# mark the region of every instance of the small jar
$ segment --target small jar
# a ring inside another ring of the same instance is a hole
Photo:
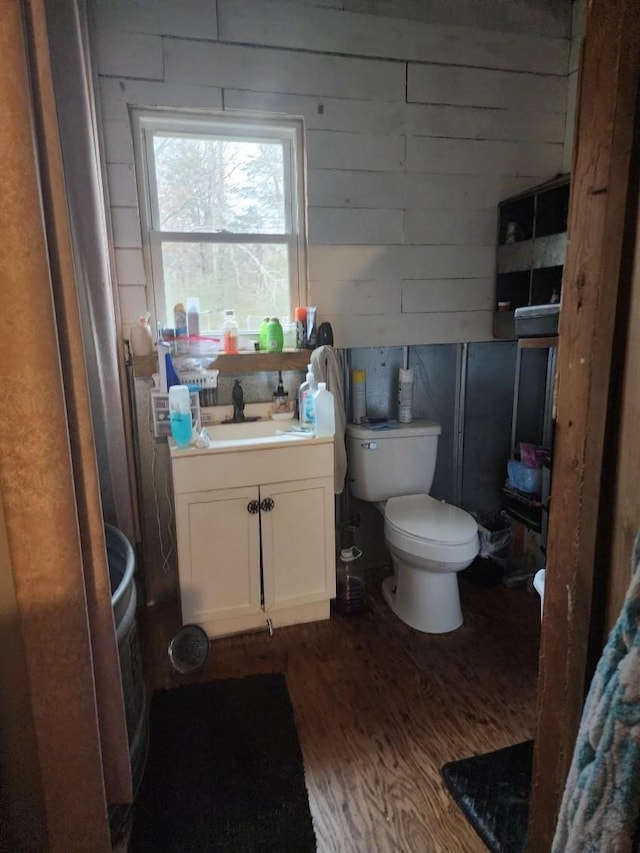
[[[288,391],[281,394],[277,393],[273,393],[273,412],[276,414],[285,414],[290,412],[289,399]]]

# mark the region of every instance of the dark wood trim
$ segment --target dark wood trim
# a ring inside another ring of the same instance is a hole
[[[639,96],[636,117],[636,128],[632,160],[633,181],[629,201],[623,252],[623,266],[617,316],[616,340],[619,368],[611,387],[611,408],[606,441],[607,457],[606,468],[611,474],[611,487],[608,505],[611,514],[608,558],[609,574],[604,579],[602,595],[608,601],[602,627],[604,635],[612,628],[622,607],[631,576],[631,555],[636,534],[640,526],[640,492],[637,481],[640,468],[640,395],[638,391],[638,377],[640,373],[640,100]]]
[[[589,648],[591,624],[594,617],[593,584],[601,521],[600,507],[604,441],[608,413],[610,380],[636,97],[640,33],[637,0],[593,0],[587,7],[581,65],[569,223],[569,240],[564,276],[558,352],[558,391],[544,617],[540,657],[537,723],[528,842],[528,851],[549,851],[591,671]]]

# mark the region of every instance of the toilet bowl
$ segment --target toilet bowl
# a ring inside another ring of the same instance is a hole
[[[355,498],[373,503],[384,514],[384,535],[394,566],[394,576],[384,580],[382,590],[385,600],[400,619],[417,630],[428,633],[441,633],[456,630],[463,622],[456,573],[470,565],[480,550],[476,520],[462,509],[437,500],[428,494],[433,481],[440,424],[427,419],[398,426],[383,433],[358,425],[348,425],[346,430],[350,489]]]
[[[384,506],[384,530],[385,540],[394,564],[394,576],[385,580],[382,589],[385,600],[400,619],[417,630],[428,633],[444,633],[457,629],[463,621],[456,573],[468,566],[478,554],[479,544],[476,522],[467,512],[425,494],[391,497]]]

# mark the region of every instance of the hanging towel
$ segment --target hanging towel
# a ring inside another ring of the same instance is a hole
[[[315,382],[326,382],[328,390],[333,394],[335,409],[334,466],[335,494],[339,494],[343,491],[347,465],[345,438],[346,415],[344,401],[343,368],[340,353],[329,345],[323,345],[313,350],[310,359],[314,376]]]
[[[621,613],[609,637],[593,678],[585,704],[572,762],[564,792],[551,853],[630,853],[632,849],[640,808],[640,533],[636,539],[632,562],[633,575]]]

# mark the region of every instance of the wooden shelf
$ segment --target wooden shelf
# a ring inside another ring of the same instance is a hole
[[[312,350],[287,350],[280,353],[258,352],[250,352],[234,354],[219,354],[217,358],[211,362],[208,368],[218,370],[221,375],[227,375],[280,371],[305,371],[310,361]],[[149,377],[158,371],[157,356],[155,352],[152,356],[133,357],[134,375],[138,377]]]
[[[547,348],[557,346],[558,342],[558,335],[553,336],[520,338],[518,340],[518,346],[521,348]]]
[[[278,353],[262,352],[230,354],[220,354],[210,367],[219,371],[221,375],[229,375],[260,372],[279,371],[304,371],[310,362],[312,350],[291,350]]]

